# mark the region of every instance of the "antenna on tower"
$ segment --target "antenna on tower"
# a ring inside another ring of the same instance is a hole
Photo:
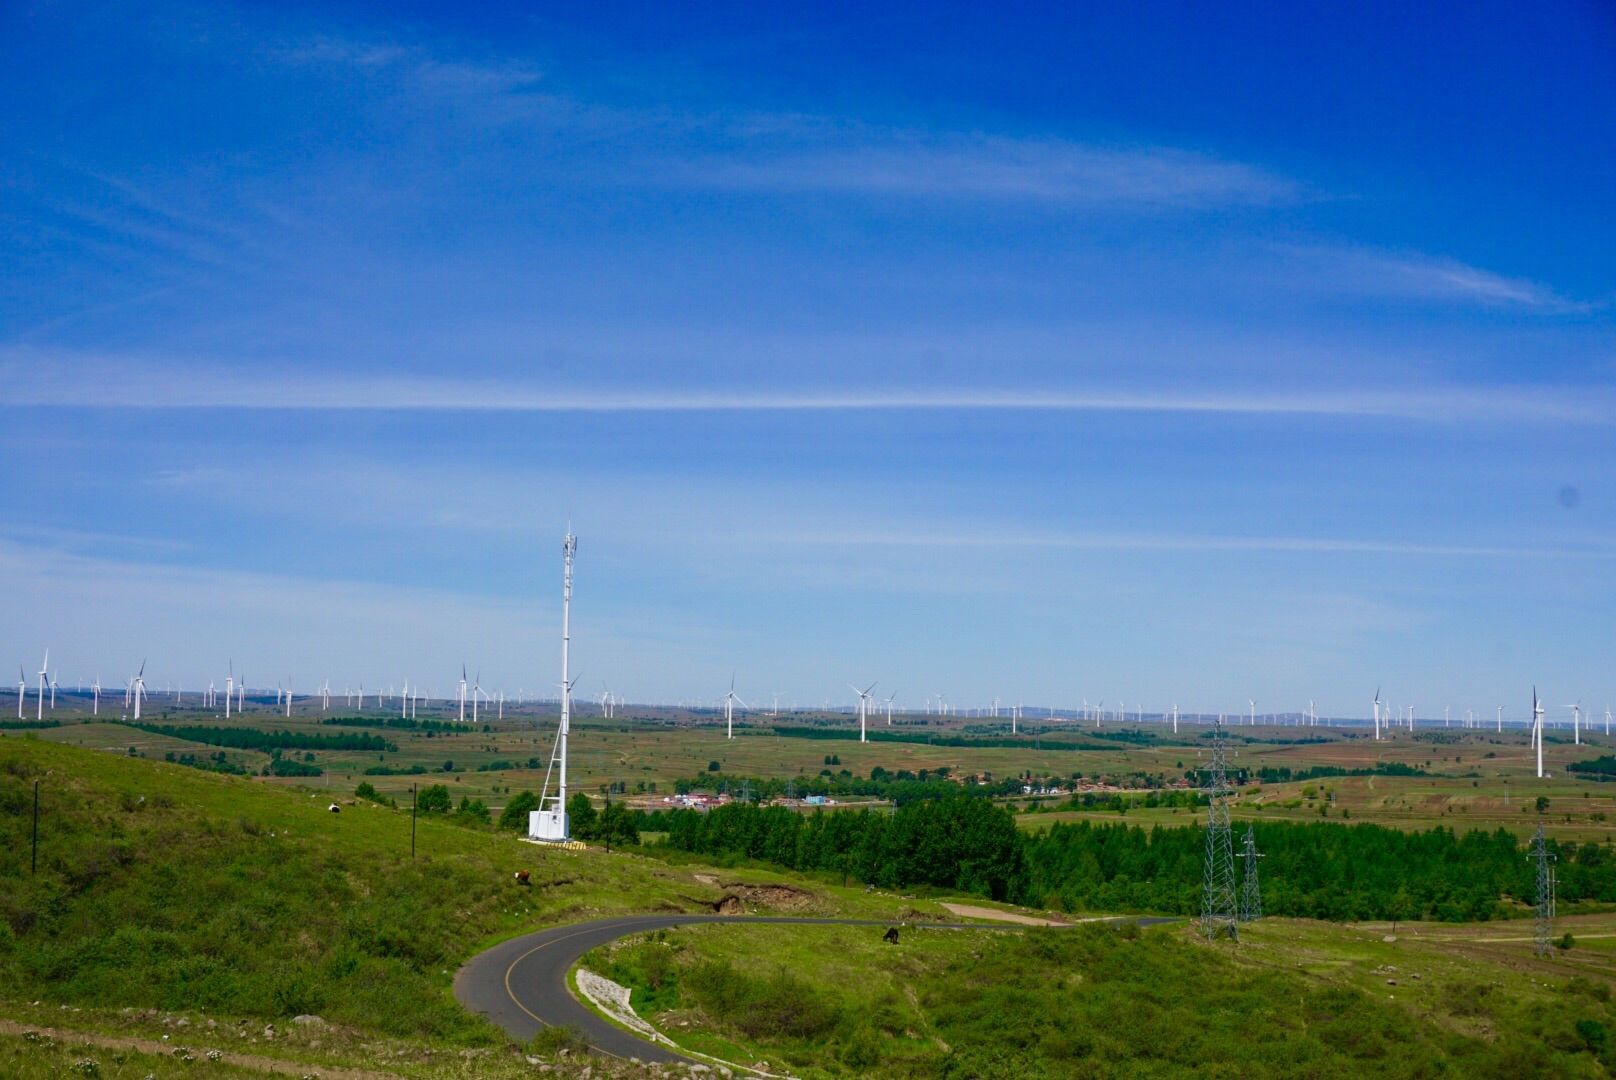
[[[1536,872],[1534,946],[1534,952],[1539,957],[1548,957],[1550,953],[1555,913],[1555,877],[1553,863],[1556,857],[1548,851],[1543,826],[1539,823],[1529,849],[1529,857],[1534,860]]]
[[[1223,724],[1221,716],[1213,732],[1207,787],[1208,809],[1201,929],[1209,941],[1214,941],[1220,931],[1226,931],[1231,940],[1238,940],[1238,908],[1230,818],[1229,794]]]
[[[1253,922],[1263,917],[1257,862],[1263,856],[1257,851],[1253,826],[1249,825],[1243,843],[1243,848],[1240,857],[1245,860],[1243,870],[1243,882],[1240,897],[1238,917],[1240,922]]]
[[[570,603],[572,592],[572,575],[576,541],[569,524],[563,543],[564,576],[563,585],[562,668],[560,716],[556,741],[541,793],[540,809],[530,812],[529,837],[554,842],[567,842],[570,838],[566,807],[567,740],[570,726],[570,705],[572,689],[576,679],[570,676]],[[556,795],[549,796],[551,773],[558,777]],[[551,808],[543,809],[547,802]]]

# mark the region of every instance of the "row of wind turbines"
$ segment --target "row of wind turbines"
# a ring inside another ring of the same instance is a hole
[[[493,692],[481,687],[480,671],[468,681],[468,668],[463,663],[455,700],[458,721],[466,722],[469,702],[471,724],[481,723],[485,709],[503,721],[507,699],[503,691]],[[367,691],[363,684],[343,690],[345,707],[363,709],[373,692],[377,707],[396,702],[402,718],[416,718],[421,700],[434,701],[432,693],[406,679],[401,691]],[[1177,703],[1162,713],[1148,713],[1140,704],[1130,713],[1121,702],[1113,709],[1083,700],[1080,719],[1099,728],[1106,722],[1144,724],[1155,719],[1179,733],[1181,714]],[[1415,706],[1394,707],[1384,702],[1378,687],[1370,707],[1375,740],[1391,738],[1395,730],[1416,731]],[[897,693],[876,700],[874,681],[863,688],[848,684],[856,698],[861,742],[867,742],[870,715],[884,711],[887,726],[893,726]],[[42,720],[47,709],[55,709],[58,683],[51,673],[48,648],[37,674],[35,720]],[[224,717],[245,711],[248,692],[245,678],[236,676],[233,660],[228,663],[222,702]],[[141,719],[143,703],[151,698],[144,676],[145,660],[124,686],[124,709],[136,720]],[[1544,775],[1542,760],[1546,711],[1534,686],[1529,730],[1539,778]],[[964,715],[999,718],[1002,710],[1016,735],[1024,715],[1024,705],[1003,706],[997,697],[990,706],[966,710]],[[1321,722],[1313,701],[1305,711],[1262,716],[1262,723],[1318,727]],[[735,693],[735,672],[723,699],[726,739],[734,740],[735,707],[751,708]],[[1574,744],[1581,745],[1584,730],[1592,730],[1593,720],[1585,721],[1581,702],[1568,705]],[[924,715],[953,716],[962,715],[940,692],[925,699]],[[290,718],[294,697],[289,678],[276,686],[275,707]],[[602,717],[612,718],[623,701],[605,687],[599,700]],[[24,720],[29,689],[26,667],[19,667],[18,718]],[[202,707],[219,709],[222,697],[212,681],[201,694]],[[322,711],[330,711],[333,695],[328,678],[315,693]],[[1463,729],[1482,729],[1488,725],[1469,708],[1459,723]],[[99,715],[102,688],[98,676],[91,684],[92,715]],[[1238,720],[1253,727],[1260,723],[1255,699],[1248,699],[1248,712]],[[1504,706],[1498,705],[1492,727],[1501,734],[1505,726]],[[1604,735],[1609,737],[1613,714],[1608,706],[1604,709]],[[1053,722],[1072,722],[1049,708],[1046,719]],[[1451,707],[1444,707],[1443,728],[1452,727]],[[771,715],[779,715],[779,694],[775,693]],[[183,700],[183,689],[171,692],[176,702]]]
[[[373,695],[377,708],[395,702],[403,718],[416,717],[421,700],[434,701],[432,693],[406,679],[400,692],[393,689],[367,691],[361,681],[357,689],[346,688],[343,695],[346,707],[363,709]],[[463,664],[455,700],[459,722],[465,722],[468,702],[471,710],[471,723],[480,723],[484,711],[492,712],[503,721],[507,698],[504,691],[494,692],[481,687],[480,674],[468,682],[467,669]],[[223,709],[224,718],[245,712],[249,690],[245,678],[236,676],[232,659],[228,664],[222,698],[215,681],[199,692],[202,709]],[[50,653],[47,647],[38,673],[35,718],[41,722],[47,709],[54,710],[59,683],[50,669]],[[124,708],[136,721],[142,717],[142,704],[154,696],[146,687],[144,659],[135,675],[124,684]],[[289,678],[276,685],[274,706],[290,718],[294,695]],[[29,685],[26,668],[21,666],[17,689],[18,719],[25,719]],[[330,711],[334,696],[327,678],[312,696],[318,699],[321,711]],[[98,717],[103,688],[97,675],[89,688],[93,715]],[[605,716],[614,715],[619,700],[607,689],[602,696],[602,711]],[[167,690],[173,702],[184,703],[184,688]],[[525,703],[526,699],[518,696],[513,703]]]

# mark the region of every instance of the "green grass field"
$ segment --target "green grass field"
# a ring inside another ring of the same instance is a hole
[[[1615,1061],[1610,953],[1577,947],[1548,961],[1533,960],[1527,942],[1486,943],[1473,929],[1406,927],[1389,943],[1386,927],[1337,927],[1274,919],[1246,927],[1240,945],[1206,945],[1187,923],[1140,932],[1106,926],[1012,934],[909,929],[895,946],[883,942],[878,931],[853,928],[697,927],[626,940],[586,956],[583,964],[633,988],[636,1011],[690,1048],[739,1064],[769,1063],[802,1077],[1231,1076],[1603,1076]],[[1616,927],[1616,918],[1578,924],[1589,933]]]

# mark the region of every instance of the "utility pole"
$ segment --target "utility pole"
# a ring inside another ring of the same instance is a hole
[[[1553,864],[1556,857],[1548,852],[1543,826],[1539,824],[1529,848],[1529,857],[1534,860],[1536,873],[1535,905],[1534,952],[1540,958],[1548,958],[1552,946],[1553,922],[1555,915],[1555,878]]]
[[[1232,939],[1238,940],[1238,909],[1230,819],[1229,793],[1223,725],[1221,719],[1214,730],[1207,788],[1208,810],[1201,929],[1210,942],[1215,940],[1221,929]]]
[[[1239,909],[1239,922],[1251,922],[1263,918],[1257,862],[1263,856],[1257,851],[1254,833],[1254,827],[1248,824],[1248,830],[1245,836],[1241,856],[1245,861],[1243,871],[1243,881]]]

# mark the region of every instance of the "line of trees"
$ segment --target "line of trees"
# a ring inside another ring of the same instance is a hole
[[[924,885],[1067,910],[1150,911],[1189,916],[1200,909],[1205,837],[1202,827],[1140,827],[1117,823],[1059,823],[1036,835],[1017,831],[1013,814],[987,800],[959,797],[911,803],[892,813],[866,810],[801,815],[783,807],[732,804],[704,813],[692,810],[659,811],[641,818],[641,829],[665,832],[667,847],[708,856],[754,859],[801,871],[829,872],[892,889]],[[1391,919],[1480,920],[1509,915],[1511,902],[1531,903],[1535,883],[1523,843],[1508,830],[1456,832],[1445,827],[1410,833],[1375,825],[1278,821],[1255,823],[1258,847],[1263,853],[1264,908],[1271,914],[1337,920]],[[1558,858],[1558,894],[1561,902],[1616,902],[1616,855],[1605,845],[1550,842]]]
[[[238,727],[139,723],[123,721],[125,725],[139,730],[189,741],[234,749],[268,751],[278,749],[326,751],[355,751],[388,752],[397,751],[397,745],[378,735],[359,733],[322,734]]]
[[[424,720],[394,716],[343,716],[322,718],[321,725],[377,728],[432,732],[466,732],[474,730],[470,725],[442,721]],[[490,727],[484,726],[483,731],[489,731]]]

